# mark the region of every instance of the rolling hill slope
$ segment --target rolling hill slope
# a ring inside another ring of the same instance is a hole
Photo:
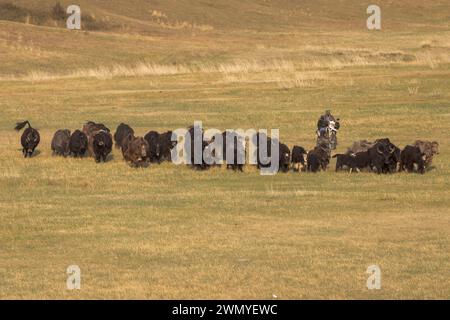
[[[449,298],[450,260],[450,142],[448,134],[450,113],[450,37],[448,1],[377,1],[382,8],[382,32],[369,32],[365,27],[367,2],[354,0],[253,1],[175,0],[78,0],[84,12],[105,29],[72,31],[59,27],[47,16],[55,0],[8,0],[26,11],[43,17],[39,25],[0,19],[0,244],[0,298],[137,299],[271,299],[275,295],[282,299],[386,299]],[[246,165],[243,173],[232,172],[223,166],[201,172],[167,162],[144,169],[130,168],[122,159],[121,151],[114,148],[110,162],[98,164],[91,158],[53,157],[49,145],[56,129],[78,129],[88,120],[103,122],[113,130],[124,121],[142,135],[151,130],[163,131],[184,128],[201,119],[205,128],[279,128],[282,143],[314,148],[317,119],[327,108],[342,119],[337,152],[342,153],[354,140],[388,137],[401,148],[417,139],[438,140],[442,151],[434,158],[434,167],[424,175],[401,173],[380,176],[369,172],[354,173],[334,172],[334,158],[328,171],[316,174],[292,172],[262,177],[254,166]],[[34,158],[23,159],[20,150],[20,134],[12,129],[16,121],[28,119],[41,132],[41,142]],[[66,268],[75,263],[82,269],[82,290],[66,290]],[[382,290],[366,290],[367,266],[378,263],[382,271]]]

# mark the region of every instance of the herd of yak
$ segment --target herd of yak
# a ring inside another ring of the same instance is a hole
[[[336,171],[345,170],[352,172],[358,172],[364,170],[379,173],[393,173],[399,171],[403,171],[424,173],[431,165],[433,156],[439,153],[439,142],[417,140],[414,144],[408,145],[402,150],[395,145],[386,137],[372,142],[364,140],[354,142],[345,154],[336,154],[331,157],[331,149],[326,141],[318,143],[316,147],[308,152],[302,146],[294,146],[291,151],[287,145],[278,142],[279,151],[278,170],[285,172],[291,168],[295,171],[317,172],[321,170],[326,170],[332,157],[336,159]],[[76,130],[72,133],[67,129],[56,130],[50,147],[55,155],[81,157],[87,154],[94,157],[97,162],[105,162],[113,147],[113,138],[117,148],[121,149],[125,161],[136,167],[145,166],[151,163],[160,163],[164,161],[171,161],[171,151],[177,143],[171,140],[172,132],[159,133],[155,131],[150,131],[143,137],[136,137],[133,129],[126,124],[122,123],[118,126],[113,137],[109,129],[104,124],[88,121],[81,130]],[[24,157],[31,157],[40,141],[40,136],[38,131],[30,125],[29,121],[17,123],[15,129],[19,131],[28,125],[21,137]],[[237,146],[237,141],[231,141],[234,163],[227,164],[227,168],[243,171],[243,166],[237,159],[243,153]],[[230,149],[226,147],[230,142],[225,140],[231,137],[223,132],[224,145],[223,160],[227,159],[226,154]],[[204,161],[197,164],[192,160],[192,166],[199,169],[205,169],[211,166]],[[270,138],[260,139],[261,133],[258,132],[256,142],[258,148],[260,141],[267,141],[269,147],[268,149],[270,158]],[[267,166],[267,163],[262,164],[258,156],[257,167]],[[209,142],[203,141],[202,150],[208,147]],[[193,137],[194,131],[192,126],[187,132]]]

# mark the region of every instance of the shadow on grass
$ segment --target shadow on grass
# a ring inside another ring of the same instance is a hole
[[[41,153],[42,152],[38,149],[36,149],[31,156],[27,156],[27,158],[33,158],[39,156]],[[22,158],[23,156],[22,148],[20,148],[16,150],[18,151],[18,152],[22,154]]]

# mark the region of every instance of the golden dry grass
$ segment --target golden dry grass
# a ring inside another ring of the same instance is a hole
[[[86,33],[0,21],[0,146],[0,242],[0,298],[65,298],[69,299],[180,298],[252,298],[271,299],[274,294],[281,299],[385,299],[450,298],[450,255],[450,164],[448,129],[450,92],[449,29],[436,22],[442,15],[441,1],[425,5],[432,17],[411,18],[418,8],[413,1],[408,12],[400,10],[407,2],[389,5],[384,17],[395,17],[395,23],[386,21],[386,31],[371,33],[348,25],[359,25],[358,14],[341,21],[327,10],[315,18],[307,16],[320,10],[322,2],[307,2],[307,10],[287,3],[278,14],[258,1],[224,4],[250,10],[248,21],[226,15],[225,22],[203,17],[193,7],[191,24],[214,26],[214,30],[194,35],[178,30],[156,29],[157,21],[147,21],[122,1],[107,1],[88,10],[123,11],[123,20],[130,33],[94,32]],[[279,128],[282,142],[313,148],[316,120],[327,107],[342,119],[338,152],[344,151],[353,140],[389,137],[401,147],[419,138],[440,141],[442,153],[435,158],[435,168],[424,175],[408,174],[383,175],[324,172],[318,174],[290,173],[267,177],[248,165],[242,175],[219,167],[203,172],[167,163],[136,170],[127,166],[116,149],[112,161],[98,166],[92,159],[52,158],[49,145],[54,131],[61,128],[79,129],[86,120],[102,121],[114,129],[121,121],[131,124],[141,136],[149,130],[164,130],[185,127],[200,119],[206,128]],[[15,121],[29,119],[43,137],[36,158],[22,159],[19,148],[20,135],[12,130]],[[179,2],[179,10],[168,0],[165,7],[149,7],[161,21],[188,21],[180,12],[189,2]],[[82,290],[66,291],[66,268],[73,263],[81,266]],[[366,268],[377,263],[382,269],[382,290],[366,290]],[[271,28],[266,16],[279,16],[286,29]],[[298,17],[310,17],[298,26]],[[221,10],[211,5],[212,16]]]

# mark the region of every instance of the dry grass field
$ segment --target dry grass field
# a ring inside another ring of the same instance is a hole
[[[339,1],[208,1],[79,0],[82,10],[101,22],[105,30],[71,31],[52,25],[51,20],[39,25],[0,18],[0,299],[44,299],[272,299],[274,294],[280,299],[450,299],[450,50],[450,4],[446,1],[376,1],[382,9],[382,31],[369,31],[365,28],[368,3],[354,0]],[[342,119],[337,152],[342,152],[355,140],[388,137],[401,148],[417,139],[439,140],[441,152],[426,175],[399,173],[392,175],[334,173],[334,159],[328,171],[314,174],[292,172],[262,177],[254,167],[246,166],[243,174],[217,168],[202,172],[168,163],[137,170],[126,165],[117,149],[111,162],[96,164],[92,158],[77,159],[52,157],[50,147],[51,136],[59,128],[76,130],[87,120],[103,122],[113,129],[122,121],[132,125],[138,134],[187,127],[198,119],[207,128],[279,128],[282,142],[313,148],[316,121],[326,108]],[[41,140],[36,157],[23,159],[20,150],[20,134],[12,130],[16,122],[28,119],[41,132]],[[66,268],[73,263],[81,267],[81,290],[66,290]],[[376,263],[382,270],[382,290],[368,290],[366,268]],[[13,4],[31,10],[49,10],[55,1],[15,0]]]

